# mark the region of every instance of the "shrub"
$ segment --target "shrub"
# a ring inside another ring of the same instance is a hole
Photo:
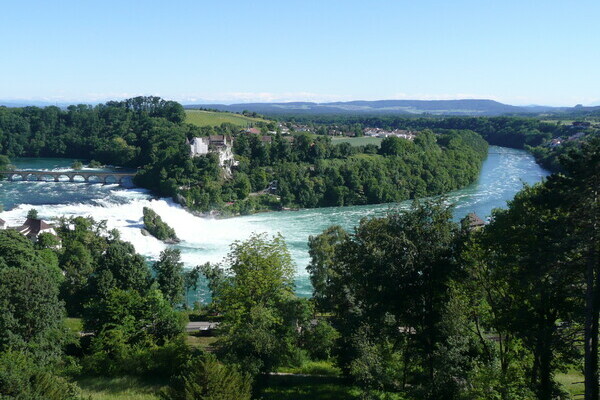
[[[248,375],[242,373],[236,368],[219,362],[216,357],[210,354],[206,354],[194,358],[187,363],[182,373],[171,380],[171,384],[161,395],[162,399],[167,400],[186,400],[190,399],[201,400],[250,400],[251,396],[251,380]]]
[[[80,390],[76,385],[69,382],[65,379],[55,375],[48,370],[40,367],[32,357],[23,352],[8,351],[0,354],[0,399],[12,399],[35,400],[39,399],[50,400],[73,400],[80,399]]]
[[[327,360],[330,358],[337,340],[340,336],[337,330],[330,325],[327,321],[319,320],[316,325],[305,331],[303,335],[303,346],[309,353],[312,359],[321,360]]]

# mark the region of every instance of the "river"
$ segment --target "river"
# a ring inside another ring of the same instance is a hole
[[[349,230],[356,226],[361,218],[383,215],[390,209],[406,209],[411,205],[409,201],[391,204],[325,208],[265,213],[219,220],[193,216],[169,199],[156,198],[143,189],[127,189],[114,185],[59,182],[12,182],[2,181],[0,185],[0,202],[6,210],[0,214],[10,227],[22,223],[29,209],[36,208],[41,218],[48,220],[62,216],[91,216],[98,220],[107,220],[109,229],[115,228],[119,230],[123,239],[132,243],[138,252],[151,259],[156,259],[166,245],[156,239],[141,235],[143,206],[151,207],[175,230],[182,241],[176,246],[181,249],[183,262],[189,267],[208,262],[220,262],[227,253],[229,246],[233,241],[246,239],[252,232],[281,233],[285,239],[297,268],[297,293],[302,296],[310,295],[311,290],[306,271],[308,259],[307,236],[318,234],[330,225],[337,224]],[[525,184],[534,184],[550,173],[536,164],[532,156],[521,150],[490,146],[488,156],[484,163],[478,180],[467,187],[447,194],[447,200],[455,205],[455,220],[473,211],[483,218],[489,217],[493,208],[503,207]],[[13,164],[22,169],[55,170],[69,170],[73,159],[24,159],[13,159]],[[199,294],[200,298],[206,298],[206,289],[202,288]]]

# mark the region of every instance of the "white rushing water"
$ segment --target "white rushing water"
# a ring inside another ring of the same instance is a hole
[[[364,217],[383,215],[391,208],[407,208],[410,203],[325,208],[257,214],[248,216],[225,219],[203,218],[194,216],[169,199],[157,199],[144,189],[125,189],[115,185],[107,185],[61,182],[5,182],[0,182],[0,200],[8,210],[0,214],[0,218],[6,220],[9,226],[20,225],[31,208],[36,208],[41,218],[48,220],[64,216],[91,216],[97,221],[106,220],[109,229],[117,228],[123,239],[132,243],[137,251],[150,259],[156,259],[166,245],[150,236],[145,236],[141,233],[143,207],[150,207],[168,224],[174,228],[182,242],[176,246],[181,249],[183,263],[188,267],[210,262],[219,262],[225,257],[232,241],[247,239],[253,232],[273,234],[280,233],[284,236],[296,265],[298,293],[307,295],[311,292],[305,269],[308,263],[307,241],[309,236],[320,233],[330,225],[337,224],[350,230]],[[472,211],[483,217],[489,216],[492,209],[504,206],[525,183],[531,184],[539,181],[548,173],[535,163],[532,157],[523,151],[492,146],[478,181],[465,188],[448,194],[448,200],[456,205],[455,215],[457,219]],[[61,162],[37,159],[31,168],[56,170],[68,167],[73,160],[65,160]],[[24,159],[19,168],[31,165],[31,161]]]

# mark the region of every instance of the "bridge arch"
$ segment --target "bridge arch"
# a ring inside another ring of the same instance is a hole
[[[89,176],[87,174],[75,173],[71,173],[70,176],[70,181],[73,182],[83,183],[86,182],[87,184]]]
[[[29,172],[31,173],[26,173],[22,174],[23,178],[23,181],[37,181],[39,180],[39,176],[37,173],[33,173]]]
[[[113,174],[108,174],[103,177],[103,183],[106,184],[115,184],[119,183],[120,185],[120,181],[118,177]]]
[[[90,174],[92,175],[87,175],[85,178],[87,183],[95,183],[93,184],[103,183],[103,179],[102,176],[94,174]]]
[[[49,182],[56,181],[56,175],[51,173],[42,173],[38,174],[38,180],[40,181]]]
[[[54,173],[54,178],[55,182],[64,182],[71,181],[71,176],[67,173],[56,173],[55,175]]]

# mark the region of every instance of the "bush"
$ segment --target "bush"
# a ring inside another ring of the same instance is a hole
[[[171,385],[161,395],[162,399],[167,400],[186,400],[190,399],[201,400],[250,400],[251,396],[251,380],[249,376],[240,372],[237,368],[223,364],[217,361],[216,357],[210,354],[206,354],[194,358],[187,363],[182,373],[171,380]]]
[[[181,339],[170,341],[161,346],[143,344],[129,345],[126,341],[122,331],[116,328],[101,333],[98,338],[92,341],[91,354],[83,358],[82,363],[84,373],[91,375],[110,376],[116,376],[127,375],[153,377],[159,376],[166,378],[173,376],[188,359],[190,355],[189,349]]]
[[[0,399],[7,399],[38,400],[40,399],[49,400],[73,400],[80,399],[80,390],[76,385],[69,382],[65,379],[55,375],[51,372],[38,366],[34,359],[23,352],[8,351],[0,354]]]
[[[330,325],[327,321],[319,320],[316,325],[308,329],[303,335],[303,347],[308,351],[311,358],[318,360],[327,360],[330,358],[337,340],[340,336],[337,330]]]
[[[99,162],[95,160],[91,160],[88,165],[89,168],[101,168],[103,166],[102,163]]]

